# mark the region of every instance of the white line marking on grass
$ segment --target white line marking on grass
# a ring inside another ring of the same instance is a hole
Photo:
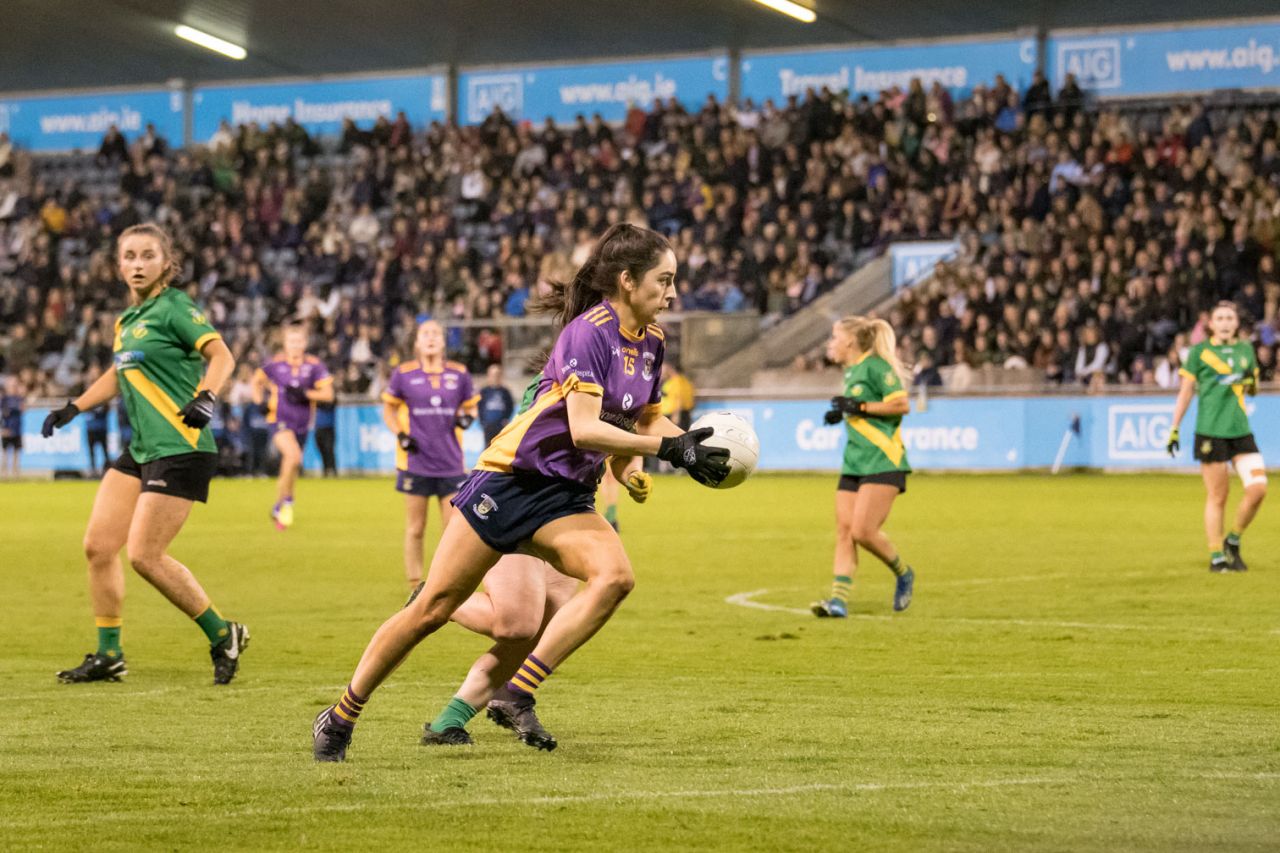
[[[855,794],[900,790],[932,790],[957,793],[996,788],[1114,783],[1123,779],[1100,779],[1094,774],[1060,777],[1030,777],[959,782],[933,781],[871,782],[845,784],[817,783],[784,787],[664,791],[621,791],[527,797],[512,796],[446,800],[432,805],[432,809],[557,805],[580,803],[786,796],[830,792]],[[0,828],[12,829],[35,828],[39,829],[138,821],[153,821],[185,815],[189,808],[70,816],[51,820],[44,816],[27,815],[27,821],[0,818]],[[221,819],[374,811],[404,809],[404,801],[381,801],[362,803],[339,802],[287,807],[254,807],[219,812]],[[1245,773],[1220,772],[1195,774],[1180,778],[1227,781],[1271,781],[1280,779],[1280,773],[1268,772]]]
[[[1125,631],[1173,631],[1186,634],[1227,634],[1238,636],[1239,632],[1225,629],[1215,629],[1204,627],[1141,625],[1071,621],[1000,618],[934,617],[915,617],[921,621],[978,625]],[[809,609],[770,604],[753,600],[758,597],[769,593],[770,589],[760,589],[727,596],[725,603],[742,607],[807,616],[812,614]],[[848,619],[884,621],[913,617],[897,617],[887,614],[862,614],[850,613]]]
[[[452,798],[432,806],[437,810],[441,807],[464,808],[556,805],[619,801],[651,801],[798,795],[828,792],[848,793],[928,789],[962,793],[969,790],[1042,785],[1078,785],[1080,777],[1050,778],[1031,777],[961,782],[921,781],[848,783],[823,783],[767,788],[660,791],[620,791],[526,797],[486,797],[466,799]],[[99,815],[74,815],[59,819],[31,816],[30,823],[0,818],[0,828],[48,828],[126,822],[131,820],[150,821],[185,814],[189,809],[168,811],[113,812]],[[405,808],[404,801],[376,801],[364,803],[324,803],[287,807],[254,807],[220,812],[220,819],[334,812],[357,812]]]

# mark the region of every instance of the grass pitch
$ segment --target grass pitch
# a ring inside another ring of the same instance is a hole
[[[53,671],[75,664],[95,644],[79,544],[94,490],[90,484],[0,484],[0,566],[4,583],[0,665],[8,695],[0,762],[0,846],[9,849],[530,849],[951,850],[1276,849],[1280,833],[1280,535],[1269,505],[1245,540],[1246,576],[1210,576],[1200,530],[1201,485],[1191,477],[922,477],[914,477],[887,528],[918,573],[916,600],[907,614],[892,615],[890,572],[864,558],[849,621],[816,620],[803,609],[829,585],[833,477],[759,477],[737,490],[716,494],[682,479],[660,479],[649,505],[622,507],[623,533],[640,582],[618,616],[540,690],[542,718],[562,742],[556,753],[535,753],[480,717],[472,723],[476,747],[451,750],[418,746],[419,727],[446,701],[485,642],[453,625],[427,642],[368,705],[346,766],[314,766],[309,755],[309,723],[318,709],[335,700],[373,629],[404,599],[400,562],[401,502],[388,481],[303,481],[293,530],[277,534],[268,521],[270,482],[216,482],[211,506],[197,508],[173,553],[192,566],[221,609],[254,631],[240,678],[229,688],[214,688],[203,635],[136,576],[129,576],[124,638],[131,674],[123,684],[58,685]]]

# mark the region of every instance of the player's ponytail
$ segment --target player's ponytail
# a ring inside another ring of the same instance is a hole
[[[553,314],[558,326],[562,327],[602,301],[618,293],[621,273],[627,272],[638,282],[643,275],[658,264],[663,253],[671,249],[666,238],[654,231],[625,223],[618,223],[609,228],[596,243],[590,255],[568,283],[550,282],[550,293],[531,300],[531,312]]]
[[[855,320],[854,336],[858,347],[862,352],[869,352],[886,361],[902,383],[907,374],[897,354],[896,335],[891,325],[883,319],[859,318],[846,318]]]
[[[125,228],[117,238],[117,255],[119,251],[119,247],[128,236],[148,236],[154,238],[159,244],[167,262],[165,281],[166,286],[172,284],[176,278],[180,269],[180,258],[173,245],[172,239],[164,229],[154,223],[147,222],[138,224]]]

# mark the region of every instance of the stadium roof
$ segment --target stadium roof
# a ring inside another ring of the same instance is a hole
[[[0,91],[140,85],[181,78],[193,81],[319,75],[423,67],[442,64],[475,65],[692,52],[724,47],[763,48],[945,37],[1028,28],[1068,28],[1276,14],[1275,0],[1221,0],[1210,7],[1194,0],[1075,0],[1069,3],[1046,0],[803,0],[820,15],[816,23],[803,25],[747,0],[366,0],[299,0],[292,2],[248,0],[8,0],[0,40]],[[173,26],[186,23],[248,48],[248,60],[230,61],[174,37]]]

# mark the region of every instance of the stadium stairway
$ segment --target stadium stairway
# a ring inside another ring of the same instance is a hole
[[[890,258],[886,255],[865,264],[834,288],[794,314],[763,330],[754,341],[695,377],[700,388],[749,388],[757,371],[787,366],[799,355],[809,352],[828,337],[833,322],[843,316],[867,312],[883,303],[892,293]]]

